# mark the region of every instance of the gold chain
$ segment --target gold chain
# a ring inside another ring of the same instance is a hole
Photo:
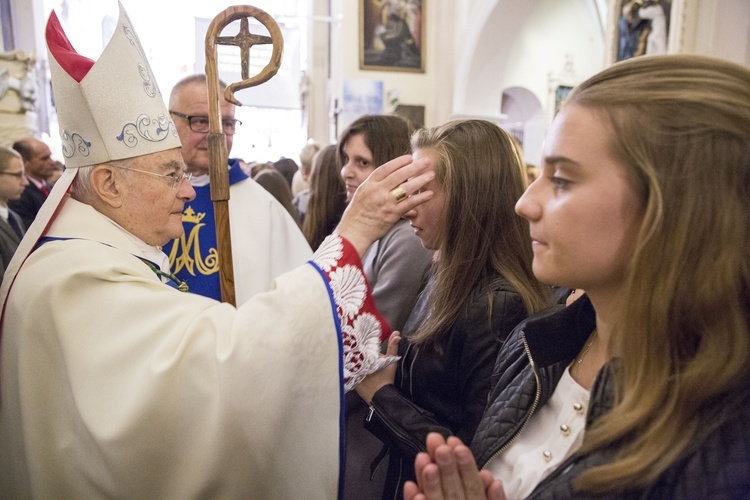
[[[597,330],[593,330],[595,331],[592,333],[589,341],[584,348],[577,360],[576,364],[579,365],[581,364],[584,358],[590,349],[595,339],[598,332]]]

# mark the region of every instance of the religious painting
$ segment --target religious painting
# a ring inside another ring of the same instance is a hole
[[[669,52],[669,34],[673,8],[671,0],[618,0],[615,5],[616,26],[614,30],[616,37],[614,45],[614,61],[620,61],[643,55],[665,54]]]
[[[425,59],[423,17],[425,0],[360,0],[360,70],[378,70],[424,72],[424,57]]]

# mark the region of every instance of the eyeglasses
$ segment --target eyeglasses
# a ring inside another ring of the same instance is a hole
[[[133,171],[161,178],[168,182],[173,190],[176,190],[184,180],[190,181],[192,177],[192,173],[182,172],[178,173],[176,172],[172,172],[168,174],[160,174],[139,169],[127,167],[123,167],[116,165],[110,164],[108,165],[130,171]]]
[[[187,120],[191,131],[204,134],[209,132],[209,120],[208,116],[196,115],[185,115],[185,114],[170,110],[169,113]],[[242,121],[232,118],[222,118],[222,123],[223,133],[227,135],[234,135],[237,127],[242,125]]]
[[[21,178],[24,176],[24,172],[0,172],[0,175],[5,175],[12,176],[17,178]]]

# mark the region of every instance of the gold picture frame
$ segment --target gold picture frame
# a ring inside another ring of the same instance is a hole
[[[608,65],[626,59],[650,53],[664,53],[669,54],[681,52],[685,33],[685,16],[686,10],[693,0],[610,0],[609,34],[607,57]],[[655,17],[653,11],[661,9],[659,16]],[[643,15],[639,13],[652,11]]]
[[[417,72],[425,72],[424,15],[425,0],[360,0],[359,60],[361,70]]]

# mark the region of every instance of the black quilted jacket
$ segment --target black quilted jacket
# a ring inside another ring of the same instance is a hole
[[[548,400],[567,366],[579,352],[595,325],[594,311],[587,297],[583,297],[568,308],[552,314],[535,316],[517,327],[501,349],[492,378],[493,387],[488,406],[475,434],[471,447],[479,466],[483,467],[497,454],[512,443],[534,411]],[[669,499],[733,499],[750,498],[750,383],[744,389],[721,401],[717,401],[711,414],[707,415],[692,445],[652,484],[645,488],[635,488],[610,494],[608,498]],[[616,449],[584,456],[574,455],[564,462],[533,491],[529,498],[561,499],[589,497],[573,489],[573,480],[582,470],[610,461]],[[616,363],[610,363],[600,373],[593,387],[587,417],[587,427],[610,409],[613,401],[613,373]]]
[[[525,307],[520,296],[504,278],[496,276],[487,287],[475,289],[463,310],[449,331],[441,353],[430,347],[415,346],[403,339],[399,347],[400,360],[394,385],[387,385],[376,392],[372,400],[372,412],[364,426],[389,447],[389,465],[383,498],[401,498],[404,480],[414,479],[413,463],[417,452],[426,451],[425,442],[428,432],[439,432],[445,436],[456,435],[469,442],[483,413],[490,386],[490,375],[500,346],[517,324],[526,317]],[[430,288],[429,284],[422,294],[404,329],[408,338],[409,329],[420,323],[428,311]],[[492,316],[488,312],[488,299],[491,295],[493,301]]]

